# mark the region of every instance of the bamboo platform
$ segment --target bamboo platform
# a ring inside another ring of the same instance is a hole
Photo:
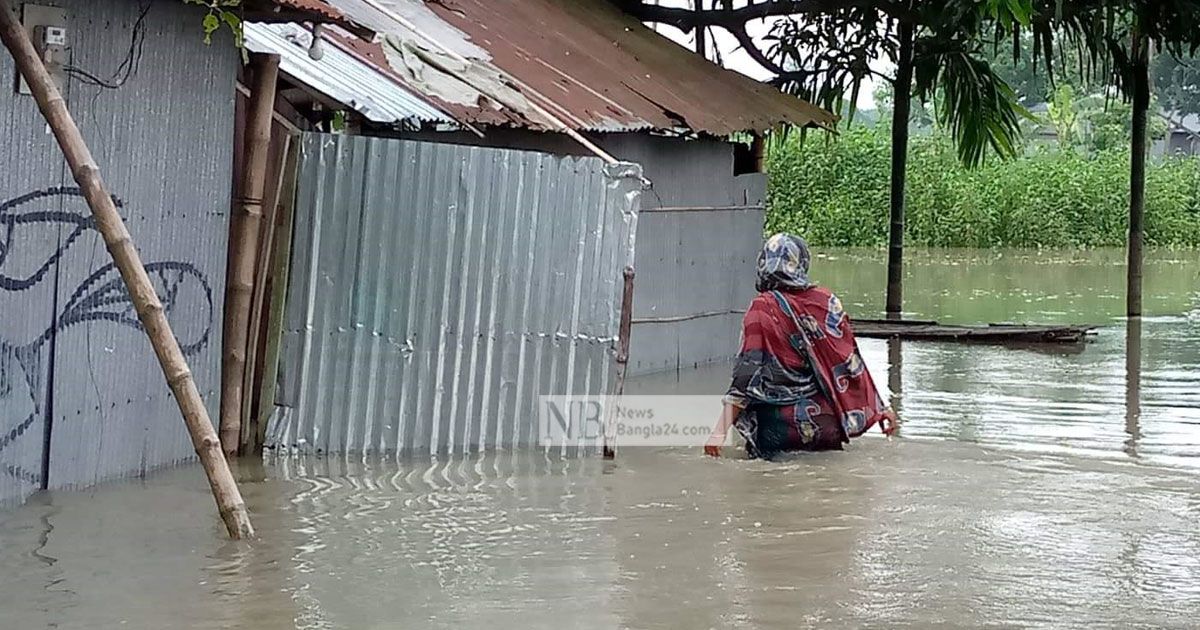
[[[856,336],[867,338],[895,338],[915,340],[1005,344],[1083,344],[1093,335],[1094,326],[1057,325],[990,324],[985,326],[942,325],[934,321],[904,320],[854,320],[853,326]]]

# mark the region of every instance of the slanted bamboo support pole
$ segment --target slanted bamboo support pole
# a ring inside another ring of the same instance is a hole
[[[270,148],[271,129],[280,59],[278,55],[254,53],[250,57],[253,74],[253,83],[245,137],[246,156],[243,162],[243,184],[231,218],[227,282],[224,316],[220,432],[221,445],[227,455],[236,455],[239,450],[242,420],[246,390],[244,386],[253,292],[257,262]]]
[[[252,536],[253,530],[244,502],[221,450],[217,436],[186,361],[164,312],[163,307],[95,161],[64,101],[8,0],[0,0],[0,38],[11,54],[18,69],[26,80],[42,114],[48,123],[93,214],[96,225],[119,271],[176,400],[208,479],[221,516],[231,537],[235,539]]]

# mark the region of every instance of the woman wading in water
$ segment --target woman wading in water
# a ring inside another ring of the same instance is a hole
[[[896,429],[896,417],[877,390],[858,349],[849,319],[835,294],[810,282],[808,275],[811,257],[806,241],[791,234],[776,234],[766,241],[757,262],[757,295],[744,316],[741,348],[718,426],[705,448],[707,455],[719,456],[731,424],[745,440],[748,457],[769,459],[783,451],[841,450],[843,444],[877,424],[889,435]]]

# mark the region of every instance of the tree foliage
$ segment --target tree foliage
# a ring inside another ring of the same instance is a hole
[[[1159,53],[1179,58],[1193,56],[1200,45],[1200,0],[1037,0],[1034,13],[1039,17],[1026,25],[1017,24],[1003,32],[1018,44],[1030,37],[1033,42],[1033,51],[1013,51],[1018,56],[1025,52],[1031,54],[1033,63],[1041,63],[1043,70],[1052,81],[1060,73],[1057,60],[1067,55],[1077,63],[1070,70],[1101,85],[1114,85],[1124,97],[1133,97],[1135,72],[1148,56],[1151,43]]]
[[[922,102],[932,102],[935,117],[957,140],[960,159],[969,164],[980,164],[989,150],[1002,155],[1014,155],[1020,134],[1020,121],[1025,112],[1015,94],[993,70],[983,47],[996,23],[1008,28],[1029,22],[1034,0],[847,0],[770,1],[749,4],[718,0],[716,8],[699,11],[654,6],[638,0],[625,0],[626,10],[646,20],[669,23],[684,30],[712,26],[730,31],[752,58],[775,75],[774,85],[832,111],[842,111],[848,102],[851,116],[859,92],[882,58],[898,62],[900,24],[910,25],[914,33],[914,84],[903,89],[912,89]],[[777,17],[767,36],[761,42],[752,40],[745,26],[750,20]]]
[[[203,18],[202,23],[205,44],[211,44],[213,35],[221,29],[222,25],[227,26],[234,38],[235,47],[243,48],[243,27],[242,20],[238,12],[241,7],[242,0],[183,0],[184,3],[205,7],[207,11]]]
[[[990,62],[995,70],[1010,86],[1024,105],[1029,106],[1052,101],[1057,88],[1066,85],[1076,93],[1085,92],[1089,83],[1083,73],[1079,51],[1073,47],[1060,47],[1057,53],[1055,76],[1051,77],[1045,72],[1045,63],[1027,52],[1033,51],[1033,36],[1030,31],[1017,34],[1016,42],[1013,37],[1005,37],[993,42]]]
[[[1162,106],[1169,111],[1187,114],[1200,114],[1200,64],[1194,57],[1181,58],[1167,54],[1156,56],[1152,69],[1152,80],[1156,94]]]
[[[700,11],[651,5],[647,0],[621,0],[626,10],[644,20],[672,24],[686,32],[699,27],[724,29],[733,34],[751,57],[776,75],[775,85],[833,111],[844,111],[843,103],[857,101],[857,93],[880,59],[896,60],[899,22],[915,25],[917,41],[915,94],[934,103],[935,116],[954,134],[960,159],[977,164],[989,150],[1005,155],[1015,154],[1025,104],[1048,99],[1060,81],[1087,93],[1089,86],[1115,86],[1118,96],[1133,97],[1133,77],[1151,42],[1167,57],[1180,59],[1192,56],[1200,44],[1200,0],[764,0],[714,0],[714,7]],[[1187,102],[1200,92],[1192,66],[1161,68],[1181,90],[1160,97],[1166,107]],[[753,41],[745,27],[750,21],[776,17],[769,35],[761,42]]]

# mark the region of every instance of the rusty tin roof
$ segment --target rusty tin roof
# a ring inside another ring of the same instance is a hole
[[[345,17],[341,12],[327,4],[324,0],[270,0],[270,4],[274,5],[278,10],[296,12],[311,18],[336,23],[345,22]]]
[[[459,120],[475,124],[544,129],[552,127],[529,106],[535,101],[579,131],[614,132],[647,130],[725,136],[739,132],[760,132],[786,125],[831,126],[837,118],[826,111],[731,70],[724,69],[660,35],[605,0],[373,0],[408,21],[412,29],[395,22],[362,0],[327,0],[350,19],[385,36],[374,43],[351,45],[365,58],[390,65],[396,75]],[[465,65],[427,44],[429,38],[470,62]]]

